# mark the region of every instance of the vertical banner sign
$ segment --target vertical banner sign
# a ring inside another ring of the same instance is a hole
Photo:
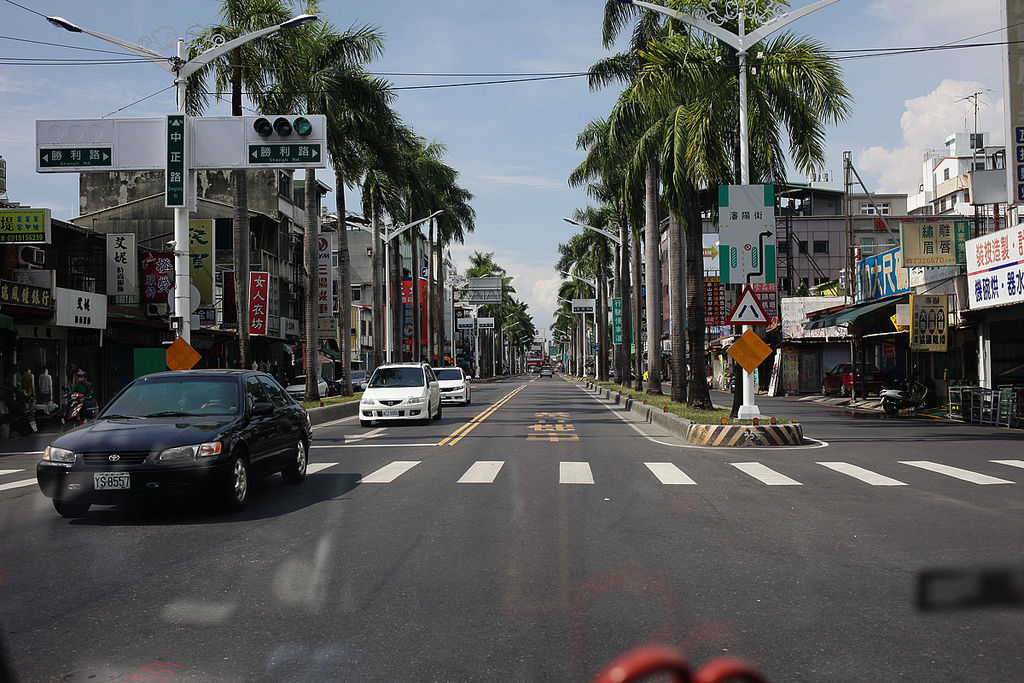
[[[910,295],[911,318],[910,333],[910,351],[941,352],[947,351],[947,325],[948,319],[947,294],[934,294],[932,295]]]
[[[720,276],[722,284],[776,283],[776,247],[774,205],[774,185],[719,185],[719,252]]]
[[[617,345],[622,343],[623,339],[622,297],[616,297],[611,299],[612,315],[612,328],[613,336],[612,343]]]
[[[269,272],[250,272],[249,303],[249,321],[250,335],[266,335],[269,310]]]
[[[136,301],[139,295],[138,266],[136,251],[136,235],[132,232],[106,235],[107,261],[107,296],[115,296],[124,297]]]
[[[185,188],[186,184],[187,156],[185,116],[181,115],[167,115],[166,122],[166,155],[165,178],[165,206],[171,208],[182,208],[186,206]]]
[[[189,221],[189,248],[191,284],[195,286],[200,293],[202,306],[211,306],[214,302],[214,265],[215,241],[214,219],[195,219]]]
[[[966,265],[966,242],[968,238],[969,223],[965,220],[956,221],[948,220],[921,220],[905,219],[901,222],[900,231],[904,267]]]
[[[142,275],[142,303],[167,303],[167,293],[173,288],[174,280],[173,253],[168,252],[149,253],[143,260]]]
[[[235,289],[235,280],[233,271],[225,271],[223,274],[223,287],[221,319],[223,328],[237,328],[237,303]]]
[[[969,309],[976,309],[1024,302],[1024,226],[1019,225],[971,240],[967,244],[967,289]]]
[[[1006,129],[1006,162],[1008,202],[1011,206],[1024,203],[1024,4],[1018,0],[1006,0],[1000,3],[1003,14],[1003,26],[1006,26],[1006,61],[1004,89],[1004,118]]]
[[[704,283],[705,325],[709,327],[714,327],[723,326],[725,323],[726,312],[723,305],[724,293],[719,277],[705,276]]]
[[[319,233],[318,238],[317,303],[317,317],[332,317],[334,309],[332,256],[333,257],[335,235],[331,233]]]

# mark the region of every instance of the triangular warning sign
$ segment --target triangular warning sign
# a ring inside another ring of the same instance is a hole
[[[765,311],[756,295],[748,284],[744,289],[737,303],[730,314],[726,322],[727,325],[767,325],[769,321]]]

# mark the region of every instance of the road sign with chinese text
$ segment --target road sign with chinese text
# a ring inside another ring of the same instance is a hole
[[[166,116],[166,150],[165,173],[165,207],[186,207],[185,189],[186,179],[189,168],[187,156],[186,123],[184,115],[175,114]]]
[[[616,297],[611,299],[612,319],[613,344],[621,344],[623,340],[623,309],[621,297]]]
[[[42,147],[38,149],[38,170],[59,170],[63,171],[90,170],[112,166],[112,147],[107,147],[95,146],[91,147],[72,147],[66,148]]]
[[[726,284],[774,283],[776,279],[774,192],[774,185],[719,185],[719,259],[721,283]]]
[[[595,312],[596,308],[596,299],[573,299],[571,303],[572,309],[572,313],[577,314],[591,314]]]

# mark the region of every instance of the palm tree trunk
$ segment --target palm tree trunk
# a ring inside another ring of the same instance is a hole
[[[682,268],[684,247],[681,231],[681,222],[675,214],[670,212],[668,225],[669,237],[669,287],[670,311],[669,318],[671,322],[670,336],[671,344],[670,368],[671,380],[671,398],[673,402],[681,403],[685,401],[686,391],[685,316],[685,293]]]
[[[595,370],[595,376],[600,381],[608,381],[608,325],[607,280],[603,265],[599,265],[597,281],[598,297],[595,310],[597,343],[598,348],[597,355],[597,366]]]
[[[382,266],[380,218],[375,196],[371,194],[370,210],[371,216],[372,264],[372,332],[373,354],[373,368],[367,368],[368,372],[383,364],[384,360],[383,346],[384,342],[383,321],[383,305],[384,299],[382,295],[383,280],[382,275]]]
[[[304,258],[306,294],[305,301],[305,369],[306,387],[305,396],[307,401],[315,401],[319,399],[318,382],[318,357],[317,288],[318,243],[317,239],[319,212],[319,197],[315,176],[315,169],[307,167],[306,172],[304,197],[305,203]]]
[[[707,409],[713,408],[707,384],[705,353],[705,321],[703,269],[702,221],[698,196],[695,189],[688,198],[685,211],[687,252],[686,253],[688,290],[693,293],[688,302],[689,317],[690,379],[688,395],[688,404],[692,407]]]
[[[640,252],[641,246],[639,233],[635,233],[631,250],[632,301],[631,305],[632,341],[633,347],[630,351],[632,358],[633,388],[638,391],[643,389],[642,380],[642,367],[641,363],[643,346],[641,336],[641,290],[640,277],[641,269]]]
[[[622,295],[621,266],[623,256],[620,244],[615,246],[613,265],[613,282],[612,295],[613,299],[621,299]],[[621,344],[614,344],[614,338],[611,339],[612,347],[611,349],[612,355],[614,379],[616,383],[621,384],[623,375],[621,348]],[[614,329],[614,316],[611,323]]]
[[[248,350],[249,346],[249,287],[250,271],[249,248],[250,241],[249,216],[247,204],[247,177],[244,168],[231,171],[233,202],[232,244],[239,352],[239,367],[247,369],[249,362]],[[240,50],[236,48],[233,52],[231,90],[232,116],[243,116],[242,87],[242,70]]]
[[[620,254],[620,274],[622,313],[622,342],[619,348],[619,359],[620,367],[619,384],[628,387],[630,382],[631,366],[632,321],[631,316],[633,309],[630,294],[629,258],[631,254],[629,238],[629,228],[624,216],[621,216],[619,227],[619,235],[621,243]]]
[[[646,174],[645,189],[646,218],[645,225],[645,261],[646,271],[645,276],[647,312],[647,349],[648,379],[646,385],[646,391],[651,394],[661,394],[661,337],[662,331],[660,241],[660,229],[658,213],[658,168],[656,159],[652,158],[648,161]]]
[[[351,377],[352,340],[352,329],[356,329],[355,334],[358,344],[358,322],[353,322],[351,314],[352,305],[350,260],[346,216],[345,186],[343,175],[336,171],[336,213],[338,217],[338,263],[337,282],[339,302],[339,324],[341,359],[341,376],[338,378],[341,384],[341,396],[353,396]]]
[[[421,336],[421,309],[419,293],[420,272],[419,259],[419,227],[412,229],[411,240],[411,280],[413,332],[412,339],[412,361],[422,361]]]

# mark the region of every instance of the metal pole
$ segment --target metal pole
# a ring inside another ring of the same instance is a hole
[[[746,53],[744,39],[745,35],[745,9],[740,5],[739,14],[739,30],[740,44],[745,47],[738,52],[739,64],[739,110],[741,184],[750,185],[749,166],[749,135],[747,115],[748,103],[746,59]],[[760,412],[755,403],[754,374],[743,370],[743,382],[742,403],[738,411],[738,419],[752,419],[760,416]],[[742,327],[744,333],[752,329],[749,324]]]
[[[192,171],[189,163],[185,169],[185,206],[173,208],[173,236],[175,244],[173,251],[173,257],[175,272],[174,307],[174,315],[180,322],[179,335],[186,343],[190,343],[191,317],[190,292],[191,288],[190,273],[189,212],[191,179]],[[176,73],[177,114],[185,116],[186,85],[187,79]],[[186,57],[183,39],[178,38],[177,47],[177,57],[182,65]]]
[[[479,334],[479,327],[478,323],[480,306],[477,306],[474,314],[475,322],[474,328],[475,346],[474,358],[475,374],[475,378],[480,380],[480,357]]]
[[[390,241],[385,232],[384,241],[385,273],[384,284],[384,305],[385,313],[382,327],[383,327],[385,335],[385,362],[388,363],[392,362],[392,341],[391,298],[390,263]]]

